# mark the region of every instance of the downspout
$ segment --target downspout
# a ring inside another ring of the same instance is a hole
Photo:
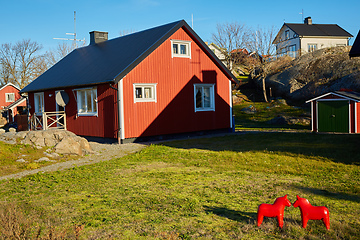
[[[120,84],[120,80],[117,85],[119,86],[116,88],[112,86],[111,87],[111,83],[109,83],[110,88],[111,88],[117,91],[117,102],[118,118],[118,134],[117,136],[118,140],[118,144],[120,144],[122,143],[121,138],[121,125],[122,127],[121,120],[121,97]]]

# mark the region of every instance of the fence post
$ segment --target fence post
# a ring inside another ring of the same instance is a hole
[[[42,118],[43,122],[43,130],[47,130],[47,119],[46,112],[42,112],[42,116],[43,120]]]

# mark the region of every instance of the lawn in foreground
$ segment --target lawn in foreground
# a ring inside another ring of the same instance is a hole
[[[80,233],[80,238],[106,239],[110,238],[131,239],[279,239],[358,239],[360,235],[360,185],[360,154],[357,148],[360,137],[353,135],[332,135],[277,133],[263,133],[261,134],[240,134],[232,136],[169,142],[158,145],[152,145],[138,153],[123,158],[55,173],[39,174],[20,179],[0,183],[0,202],[5,205],[14,201],[27,219],[33,219],[32,224],[49,223],[59,231],[69,229],[66,238],[76,237],[70,233],[74,224],[85,227]],[[262,203],[272,203],[276,198],[287,194],[293,204],[297,195],[308,198],[313,205],[323,205],[328,207],[330,212],[331,229],[327,231],[320,221],[310,221],[306,229],[301,228],[300,210],[292,207],[285,209],[285,224],[283,229],[278,228],[275,219],[266,218],[260,228],[256,226],[256,214],[258,205]]]

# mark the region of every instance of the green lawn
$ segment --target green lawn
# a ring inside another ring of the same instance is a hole
[[[53,173],[38,174],[20,179],[0,182],[0,202],[4,211],[0,211],[0,228],[4,235],[8,229],[6,222],[11,222],[29,236],[38,235],[44,239],[77,239],[266,239],[360,239],[360,166],[358,146],[360,139],[358,135],[339,135],[300,133],[257,133],[255,134],[239,134],[223,137],[197,139],[169,142],[158,145],[152,145],[138,153],[114,160]],[[297,195],[308,198],[312,205],[326,205],[330,212],[330,231],[326,230],[321,221],[310,221],[306,229],[301,228],[300,210],[291,207],[285,209],[285,224],[282,230],[278,228],[274,218],[266,218],[260,227],[256,227],[256,214],[258,205],[262,203],[272,203],[277,198],[286,194],[293,204]],[[74,226],[81,226],[77,231],[73,230]]]

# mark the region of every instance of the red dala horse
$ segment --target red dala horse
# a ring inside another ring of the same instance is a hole
[[[302,224],[303,228],[306,228],[308,220],[322,220],[328,230],[330,229],[330,222],[329,211],[326,207],[322,206],[312,206],[309,201],[305,198],[302,198],[297,195],[297,199],[294,203],[293,205],[296,209],[296,207],[300,207],[301,216],[302,220]]]
[[[284,212],[285,206],[289,207],[291,206],[291,202],[287,199],[287,195],[283,196],[285,197],[280,197],[275,200],[274,204],[264,204],[264,203],[259,205],[257,215],[257,226],[259,226],[262,224],[264,216],[265,217],[276,217],[278,222],[279,227],[282,228],[283,226],[284,220],[283,222]]]

